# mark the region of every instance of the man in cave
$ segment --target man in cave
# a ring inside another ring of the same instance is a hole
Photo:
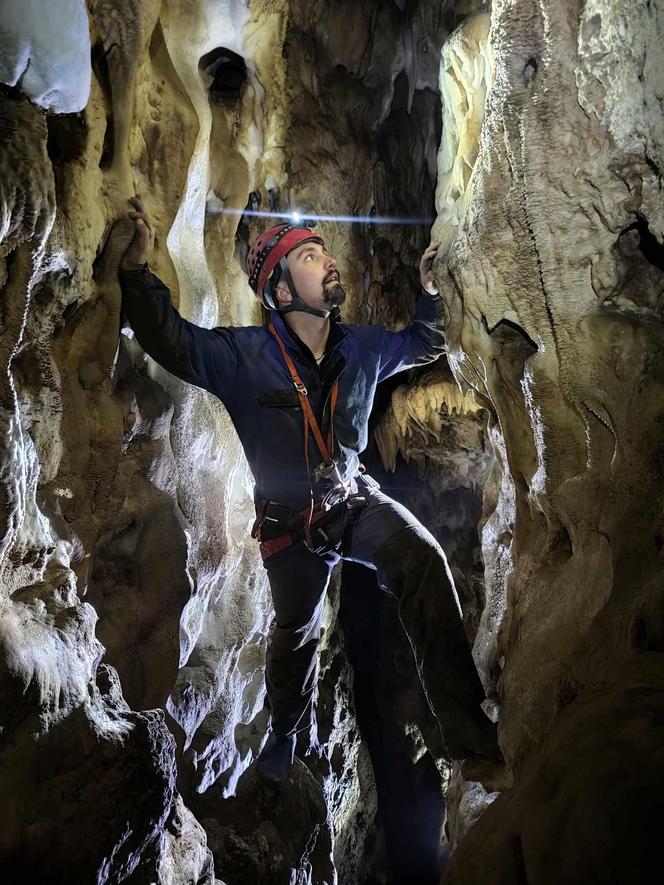
[[[249,284],[268,312],[269,322],[262,326],[202,328],[182,318],[171,304],[169,289],[147,268],[154,239],[153,227],[138,198],[131,198],[135,234],[120,267],[123,310],[144,350],[170,373],[215,395],[224,403],[238,433],[255,480],[256,520],[252,534],[258,541],[269,580],[276,619],[269,642],[266,663],[267,700],[271,711],[271,731],[258,760],[258,771],[267,782],[281,784],[292,766],[297,733],[310,727],[323,605],[332,570],[341,557],[375,569],[380,587],[397,597],[399,616],[411,644],[426,696],[440,725],[447,758],[499,762],[496,728],[480,707],[484,694],[464,632],[457,595],[444,553],[434,538],[407,509],[381,492],[359,463],[367,443],[368,421],[377,384],[392,374],[436,360],[444,351],[443,306],[431,271],[438,244],[426,248],[420,263],[421,290],[414,321],[401,332],[391,332],[379,325],[357,326],[340,323],[339,309],[346,297],[336,265],[320,235],[309,228],[283,222],[257,237],[246,256]]]

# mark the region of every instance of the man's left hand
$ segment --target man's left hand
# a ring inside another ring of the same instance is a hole
[[[437,252],[440,246],[440,242],[432,242],[422,255],[419,266],[421,286],[424,290],[433,295],[437,295],[439,291],[436,285],[432,268],[433,262]]]

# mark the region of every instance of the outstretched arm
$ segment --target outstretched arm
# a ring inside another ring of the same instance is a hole
[[[415,319],[407,328],[399,332],[383,331],[381,343],[381,360],[378,380],[380,381],[400,371],[431,362],[438,358],[445,350],[443,303],[434,280],[432,265],[440,243],[432,243],[423,253],[420,263],[420,279],[422,290],[417,302]]]
[[[140,344],[146,352],[164,368],[181,379],[221,396],[223,385],[236,374],[238,366],[236,348],[232,333],[224,328],[207,329],[185,320],[171,304],[169,289],[146,266],[154,241],[154,234],[151,223],[137,197],[131,201],[134,208],[129,214],[136,224],[135,236],[120,265],[120,277],[123,310]]]

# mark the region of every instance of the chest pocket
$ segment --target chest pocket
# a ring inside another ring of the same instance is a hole
[[[286,407],[301,409],[301,403],[297,391],[293,388],[287,388],[285,389],[270,389],[257,391],[256,396],[258,405],[262,407]]]

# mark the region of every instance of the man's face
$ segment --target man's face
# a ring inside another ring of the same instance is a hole
[[[310,307],[330,310],[344,303],[346,295],[341,285],[335,259],[328,254],[325,247],[315,242],[305,242],[290,252],[287,258],[289,269],[296,289],[302,300]]]

